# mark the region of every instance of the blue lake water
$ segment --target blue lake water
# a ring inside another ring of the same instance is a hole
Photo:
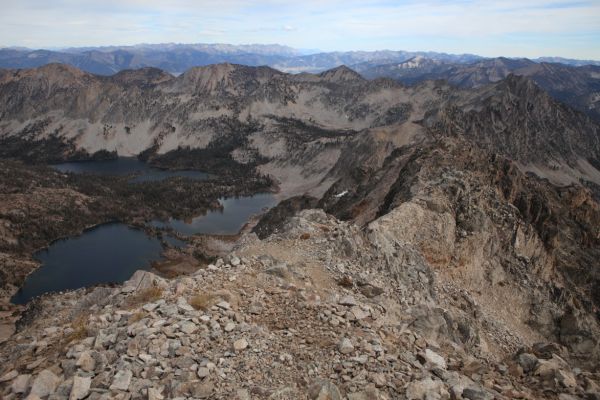
[[[121,157],[111,160],[70,162],[52,165],[52,167],[62,172],[76,173],[81,174],[85,173],[103,175],[137,175],[130,181],[133,183],[152,181],[157,181],[174,177],[181,177],[196,180],[202,180],[207,179],[210,175],[204,172],[199,171],[187,170],[175,171],[165,170],[153,167],[146,163],[135,158],[129,157]]]
[[[44,293],[75,289],[102,283],[122,282],[130,278],[137,269],[150,269],[151,262],[160,260],[163,248],[158,238],[151,237],[141,230],[132,228],[120,223],[109,223],[85,231],[80,236],[59,240],[53,243],[46,249],[37,252],[34,256],[42,265],[28,276],[24,284],[11,300],[14,304],[24,304],[31,299]]]
[[[53,243],[49,247],[34,254],[34,258],[40,262],[41,266],[28,276],[24,284],[10,301],[16,304],[25,304],[33,298],[45,293],[69,290],[105,283],[120,283],[128,279],[138,269],[151,269],[151,262],[160,260],[163,248],[159,239],[149,235],[142,230],[132,228],[122,223],[109,223],[87,230],[78,236],[59,240]],[[209,212],[205,215],[186,221],[174,219],[167,221],[152,221],[151,225],[158,227],[169,227],[184,235],[190,235],[198,233],[211,234],[236,234],[251,216],[275,205],[276,201],[272,194],[259,194],[254,196],[222,199],[223,209]],[[169,246],[178,247],[186,246],[185,242],[167,234],[162,237]]]
[[[252,196],[219,199],[224,209],[209,212],[205,215],[188,220],[170,219],[166,221],[153,220],[152,225],[159,228],[170,228],[184,235],[203,234],[237,234],[251,216],[275,205],[276,201],[272,194],[266,193]]]
[[[44,293],[71,290],[103,283],[120,283],[128,279],[137,269],[150,269],[152,262],[162,258],[163,246],[158,238],[149,235],[144,231],[132,228],[122,223],[109,223],[87,230],[78,236],[56,241],[47,248],[33,255],[42,265],[28,276],[24,284],[11,300],[14,304],[23,304]],[[275,205],[276,201],[272,194],[259,194],[254,196],[220,199],[223,209],[209,212],[205,215],[185,221],[176,219],[165,221],[153,221],[149,224],[155,227],[169,227],[183,235],[201,234],[236,234],[251,216]],[[198,171],[166,171],[154,168],[134,158],[121,158],[114,160],[65,163],[52,166],[62,172],[114,175],[136,175],[132,182],[153,181],[178,176],[194,179],[205,179],[208,175]],[[169,246],[180,247],[185,246],[185,242],[163,233],[163,239]]]

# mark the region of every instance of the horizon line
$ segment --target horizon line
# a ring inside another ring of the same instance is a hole
[[[248,43],[236,44],[224,42],[159,42],[155,43],[147,42],[139,42],[141,43],[113,45],[103,45],[97,46],[91,45],[69,46],[64,47],[57,46],[32,47],[13,45],[0,45],[0,50],[4,49],[38,51],[62,51],[82,49],[124,48],[133,48],[143,46],[163,46],[167,45],[188,46],[200,45],[211,46],[225,45],[235,47],[261,46],[265,47],[276,46],[293,50],[299,53],[288,57],[297,57],[324,54],[339,53],[360,53],[394,52],[417,53],[429,53],[441,55],[464,56],[473,56],[485,59],[503,58],[529,60],[533,61],[543,59],[559,59],[583,62],[600,62],[600,59],[573,58],[556,55],[547,55],[535,57],[528,57],[504,55],[488,56],[483,56],[476,53],[465,52],[463,53],[457,53],[428,50],[410,50],[385,48],[374,50],[333,50],[329,51],[317,49],[304,49],[278,43]]]

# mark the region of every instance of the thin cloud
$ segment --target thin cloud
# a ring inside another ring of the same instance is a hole
[[[0,46],[22,45],[32,47],[115,45],[155,42],[210,42],[214,40],[236,44],[247,43],[279,43],[300,48],[318,48],[326,50],[373,50],[381,48],[475,53],[486,55],[530,56],[551,55],[600,59],[600,1],[570,1],[516,0],[498,1],[470,0],[441,1],[385,0],[369,1],[347,0],[308,0],[301,2],[278,0],[232,0],[208,1],[174,0],[167,2],[156,0],[58,0],[50,2],[43,0],[5,1],[0,19]]]

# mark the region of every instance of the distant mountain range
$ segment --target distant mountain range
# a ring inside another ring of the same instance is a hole
[[[473,88],[497,82],[512,74],[528,77],[558,100],[600,121],[600,62],[545,57],[534,60],[502,57],[486,58],[470,54],[457,55],[433,52],[383,51],[360,51],[307,54],[300,50],[280,45],[178,44],[142,44],[133,46],[118,46],[71,48],[60,50],[34,50],[23,48],[0,48],[0,69],[35,68],[52,63],[68,64],[87,72],[99,75],[113,75],[124,70],[152,67],[160,69],[176,76],[194,67],[222,63],[228,63],[252,66],[268,66],[287,73],[317,73],[343,65],[349,67],[368,79],[391,78],[409,86],[427,80],[444,80],[455,86],[466,88]]]
[[[528,77],[558,100],[600,121],[600,62],[545,57],[534,60],[502,57],[486,58],[470,54],[457,55],[433,52],[383,51],[360,51],[305,54],[301,50],[279,45],[181,44],[142,44],[133,46],[121,46],[70,48],[61,50],[34,50],[22,48],[0,48],[0,68],[35,68],[51,63],[69,64],[84,71],[99,75],[112,75],[124,70],[152,67],[177,75],[194,67],[222,63],[230,63],[251,66],[268,66],[287,73],[317,73],[344,65],[349,67],[368,79],[390,78],[409,85],[428,80],[445,80],[454,86],[472,88],[497,82],[512,74]]]
[[[88,47],[57,50],[35,50],[23,48],[8,48],[0,49],[0,68],[33,68],[56,62],[69,64],[88,72],[101,75],[111,75],[125,69],[135,69],[147,67],[155,67],[176,75],[194,67],[226,62],[251,66],[267,65],[285,72],[319,72],[339,66],[370,62],[384,63],[389,62],[400,62],[416,56],[422,56],[446,62],[466,63],[478,61],[481,57],[473,55],[454,55],[431,52],[381,51],[368,52],[364,51],[319,53],[307,55],[305,51],[279,45],[182,44],[142,44],[133,46]]]
[[[387,50],[376,51],[325,52],[309,54],[302,50],[276,44],[268,45],[193,44],[141,44],[133,46],[115,46],[70,48],[59,50],[36,50],[17,47],[0,49],[0,68],[33,68],[55,62],[69,64],[88,72],[101,75],[111,75],[125,69],[134,69],[146,67],[155,67],[176,75],[194,67],[226,62],[254,66],[267,65],[285,72],[320,72],[342,65],[346,65],[352,67],[356,65],[371,66],[404,62],[415,57],[421,57],[441,63],[468,64],[484,60],[485,58],[470,54],[457,55],[432,52],[391,51]],[[558,62],[568,65],[600,65],[599,61],[587,61],[558,58],[544,58],[533,61],[546,62]]]

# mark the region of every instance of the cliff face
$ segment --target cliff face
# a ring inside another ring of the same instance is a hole
[[[512,161],[484,150],[462,138],[443,138],[438,141],[405,147],[391,153],[378,169],[369,169],[364,165],[358,166],[343,179],[337,180],[319,203],[327,211],[341,218],[356,221],[367,229],[385,232],[393,240],[414,245],[444,280],[467,289],[482,308],[517,331],[549,337],[570,347],[573,353],[584,359],[598,357],[598,342],[595,338],[600,331],[597,316],[600,305],[594,293],[599,292],[600,205],[590,190],[577,186],[558,187],[536,177],[524,175]]]

